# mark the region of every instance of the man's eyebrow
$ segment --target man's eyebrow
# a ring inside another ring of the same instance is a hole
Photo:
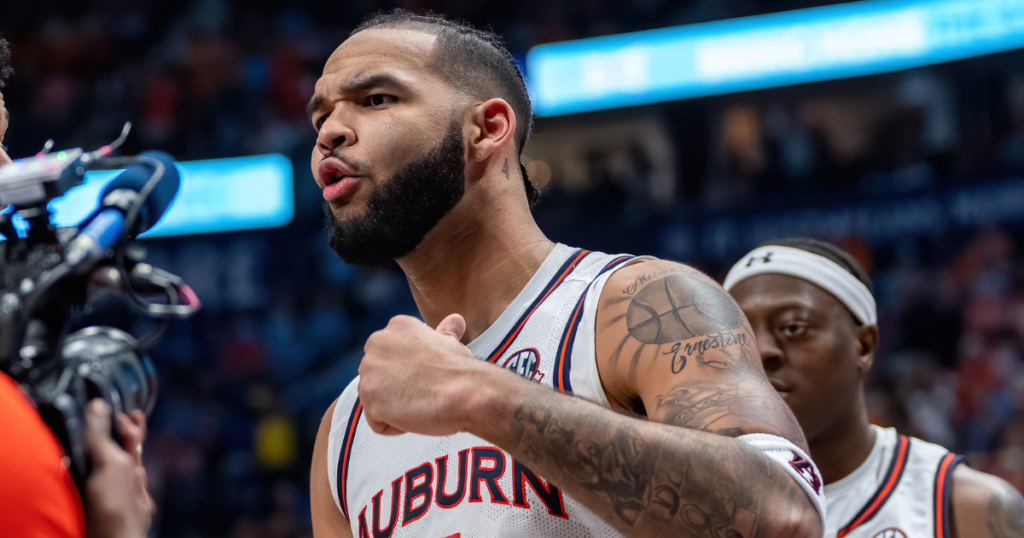
[[[312,121],[313,114],[323,106],[325,100],[322,95],[314,95],[311,99],[306,106],[306,114],[310,121]]]
[[[403,89],[407,86],[397,78],[388,74],[371,74],[373,75],[359,76],[355,77],[341,84],[339,88],[343,93],[356,92],[377,88]],[[312,121],[314,113],[323,106],[326,100],[322,95],[314,95],[306,106],[307,117]]]
[[[393,88],[398,89],[405,88],[405,85],[392,75],[388,74],[372,74],[359,77],[355,77],[341,84],[340,89],[344,92],[358,91],[376,88]]]

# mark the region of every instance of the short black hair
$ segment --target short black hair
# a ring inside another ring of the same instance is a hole
[[[800,237],[793,237],[768,241],[760,246],[782,246],[800,249],[829,259],[850,273],[868,288],[869,292],[873,292],[870,277],[861,264],[850,254],[834,244],[810,238]]]
[[[11,63],[11,53],[9,45],[6,39],[0,37],[0,90],[5,86],[5,80],[15,73]]]
[[[365,19],[352,31],[351,35],[373,28],[411,29],[437,36],[433,65],[435,70],[454,87],[481,98],[499,97],[509,103],[516,116],[517,123],[515,139],[517,153],[521,155],[532,131],[532,107],[524,77],[514,57],[505,46],[501,37],[495,33],[478,29],[466,22],[449,19],[433,13],[418,14],[402,9],[378,13]],[[538,197],[537,191],[529,180],[524,166],[520,162],[520,166],[530,205],[534,205]]]

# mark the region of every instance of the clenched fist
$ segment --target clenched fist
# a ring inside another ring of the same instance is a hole
[[[399,434],[407,432],[439,436],[470,430],[472,421],[479,417],[489,399],[507,383],[516,381],[516,376],[505,370],[475,358],[470,350],[460,342],[466,326],[464,319],[457,313],[446,317],[434,330],[414,317],[398,316],[392,319],[386,328],[371,335],[365,346],[365,355],[359,369],[360,377],[358,388],[366,419],[375,432],[383,434]]]

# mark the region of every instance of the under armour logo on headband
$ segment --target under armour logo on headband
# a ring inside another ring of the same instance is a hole
[[[768,252],[766,255],[758,257],[759,256],[754,256],[750,257],[745,267],[751,267],[755,260],[760,259],[764,263],[770,263],[773,252]]]

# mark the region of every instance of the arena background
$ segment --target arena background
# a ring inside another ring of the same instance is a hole
[[[398,268],[367,269],[345,265],[328,249],[322,226],[321,198],[307,165],[314,137],[303,110],[325,59],[362,17],[385,7],[428,8],[502,33],[518,58],[537,44],[831,4],[812,0],[524,0],[513,2],[351,0],[231,1],[40,0],[3,3],[0,30],[12,43],[16,73],[3,93],[12,118],[7,140],[13,158],[34,153],[52,136],[60,147],[96,147],[112,139],[126,119],[136,123],[124,153],[159,147],[184,160],[282,152],[292,159],[295,176],[295,219],[283,228],[148,240],[152,262],[184,276],[203,300],[206,310],[188,322],[176,323],[153,354],[162,385],[145,452],[151,489],[160,507],[152,534],[162,538],[196,537],[277,538],[309,536],[308,468],[315,433],[324,410],[355,374],[365,338],[395,314],[416,312],[404,279]],[[965,453],[973,466],[1024,486],[1024,60],[1018,51],[888,74],[540,119],[526,155],[533,179],[546,190],[535,215],[554,240],[594,249],[649,254],[688,262],[718,278],[744,250],[774,236],[800,234],[836,241],[860,259],[872,276],[880,307],[882,345],[869,398],[872,420]],[[132,320],[115,312],[95,314],[105,323],[132,326]]]

